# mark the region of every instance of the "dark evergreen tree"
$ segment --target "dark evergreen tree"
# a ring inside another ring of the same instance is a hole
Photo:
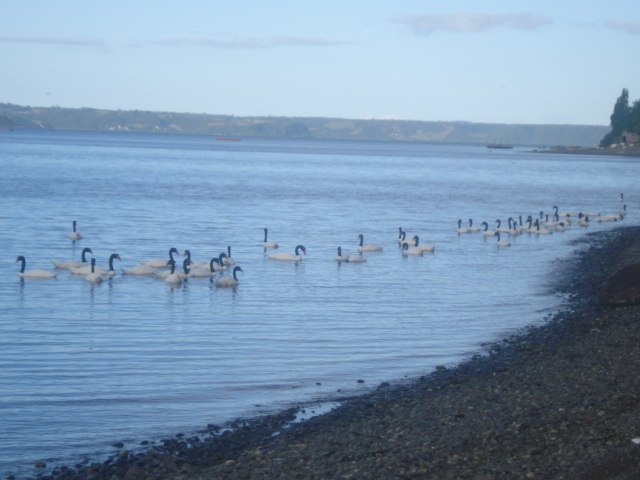
[[[623,88],[621,95],[618,98],[614,106],[613,112],[610,117],[612,130],[601,140],[600,145],[603,146],[608,146],[621,140],[621,137],[624,130],[628,129],[628,123],[630,118],[629,95],[627,88]]]

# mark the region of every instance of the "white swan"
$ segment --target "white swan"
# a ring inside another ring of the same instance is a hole
[[[89,253],[93,254],[92,250],[86,246],[82,251],[81,256],[81,261],[69,260],[64,261],[60,261],[52,260],[51,262],[55,268],[60,269],[64,269],[75,268],[83,266],[87,264],[86,254]]]
[[[465,234],[469,233],[468,227],[463,227],[462,225],[462,221],[460,218],[458,221],[458,227],[455,231],[459,234]]]
[[[498,219],[496,221],[496,232],[505,233],[509,233],[509,228],[501,227],[501,221],[502,220]]]
[[[409,246],[408,244],[404,244],[402,250],[402,255],[405,256],[421,256],[424,254],[423,253],[418,247],[414,246]]]
[[[473,226],[473,220],[470,218],[468,221],[469,224],[467,228],[468,229],[468,233],[472,233],[477,232],[480,230],[479,227],[475,226]]]
[[[164,259],[156,259],[144,261],[141,261],[140,264],[143,265],[154,268],[162,268],[168,266],[168,262],[166,258]],[[179,254],[178,249],[173,246],[169,251],[169,259],[175,261],[173,258],[173,254]]]
[[[511,245],[509,241],[507,240],[501,240],[500,237],[500,232],[498,231],[496,231],[494,235],[497,236],[497,247],[500,248],[510,247]]]
[[[263,248],[268,249],[275,249],[279,248],[279,246],[277,242],[267,240],[268,233],[268,229],[264,227],[264,235]]]
[[[233,277],[220,277],[216,280],[215,285],[216,287],[227,288],[233,288],[238,286],[237,272],[243,272],[242,268],[239,266],[235,266],[233,270]]]
[[[341,246],[337,247],[337,256],[335,257],[335,261],[340,262],[348,262],[349,260],[349,255],[344,255],[343,256]]]
[[[76,230],[77,224],[76,220],[73,220],[72,227],[72,232],[68,235],[69,239],[74,240],[74,241],[82,239],[82,235]]]
[[[157,270],[157,268],[149,265],[142,264],[129,268],[121,268],[123,274],[128,275],[136,275],[141,276],[154,274]],[[168,265],[167,261],[165,261],[165,265]]]
[[[281,252],[283,253],[276,253],[267,255],[268,258],[272,260],[285,261],[293,261],[295,262],[303,260],[303,255],[299,253],[301,252],[306,256],[306,248],[302,245],[297,245],[295,249],[295,254],[287,253]]]
[[[357,251],[360,252],[375,252],[382,251],[384,247],[382,246],[384,245],[374,244],[364,244],[363,241],[363,234],[359,234],[358,236],[359,242]]]
[[[18,273],[18,277],[22,278],[33,279],[51,279],[56,277],[56,273],[47,270],[39,269],[25,270],[26,266],[26,261],[25,257],[21,255],[16,258],[16,263],[21,262],[20,272]]]
[[[91,270],[84,278],[87,281],[94,284],[98,284],[102,282],[103,278],[101,273],[95,271],[95,265],[96,261],[94,257],[93,259],[92,257],[90,266]]]
[[[184,250],[184,257],[188,258],[190,267],[192,270],[195,269],[201,269],[199,268],[208,269],[211,262],[207,261],[200,261],[194,262],[191,257],[191,253],[189,249]]]

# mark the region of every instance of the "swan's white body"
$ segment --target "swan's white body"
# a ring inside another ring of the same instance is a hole
[[[238,286],[237,272],[242,271],[241,267],[237,266],[233,269],[233,277],[220,277],[216,280],[215,285],[216,287],[225,288],[233,288]]]
[[[347,261],[350,263],[363,263],[367,262],[367,258],[364,255],[361,254],[357,255],[349,255]]]
[[[283,253],[277,253],[266,255],[270,260],[283,261],[297,262],[303,260],[303,254],[307,254],[304,246],[299,245],[295,248],[295,252],[294,254],[282,252]],[[302,254],[298,253],[301,251],[304,253]]]
[[[147,275],[151,275],[156,272],[157,268],[147,264],[142,264],[129,268],[122,268],[123,274],[130,275],[141,275],[139,276]],[[166,266],[166,260],[163,266]]]
[[[26,264],[26,259],[22,256],[17,256],[16,262],[21,261],[21,269],[18,275],[19,278],[32,279],[52,279],[56,277],[56,273],[51,271],[40,269],[25,270]]]
[[[481,229],[478,227],[473,225],[473,220],[471,219],[469,219],[469,224],[467,228],[469,234],[470,233],[478,232]]]
[[[357,249],[357,252],[361,253],[362,252],[378,252],[383,250],[383,245],[377,244],[364,244],[363,239],[363,235],[359,233],[358,239],[359,237],[359,245]]]
[[[427,253],[434,252],[435,250],[435,245],[433,244],[423,244],[416,247],[418,248],[423,252]]]
[[[598,217],[597,216],[596,222],[610,222],[617,221],[621,218],[620,217],[619,215],[612,214],[608,214],[606,215],[602,215]]]

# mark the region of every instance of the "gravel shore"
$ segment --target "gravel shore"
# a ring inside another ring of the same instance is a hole
[[[234,429],[220,433],[211,425],[205,439],[176,437],[143,453],[118,452],[106,463],[56,469],[41,478],[90,479],[179,479],[183,480],[303,478],[468,479],[640,479],[640,306],[638,302],[640,280],[631,266],[640,262],[640,227],[625,227],[587,236],[573,258],[558,263],[554,288],[569,296],[569,306],[543,326],[530,328],[520,334],[487,347],[487,351],[452,369],[441,367],[431,374],[398,386],[382,384],[374,392],[343,401],[343,405],[327,414],[285,427],[294,418],[294,409],[269,417],[236,422]],[[613,275],[627,267],[626,273]]]

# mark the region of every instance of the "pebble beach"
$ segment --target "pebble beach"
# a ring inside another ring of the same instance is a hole
[[[548,287],[567,296],[566,306],[542,326],[530,327],[516,335],[485,347],[484,351],[454,368],[438,367],[432,374],[396,384],[382,384],[369,394],[340,400],[340,407],[298,423],[292,423],[299,408],[255,419],[239,419],[228,425],[208,425],[199,437],[177,435],[135,453],[114,446],[114,455],[106,462],[45,469],[37,478],[65,479],[122,480],[169,479],[376,478],[493,479],[510,478],[571,479],[640,479],[640,280],[633,267],[640,262],[640,227],[624,227],[581,237],[572,257],[557,263]]]

